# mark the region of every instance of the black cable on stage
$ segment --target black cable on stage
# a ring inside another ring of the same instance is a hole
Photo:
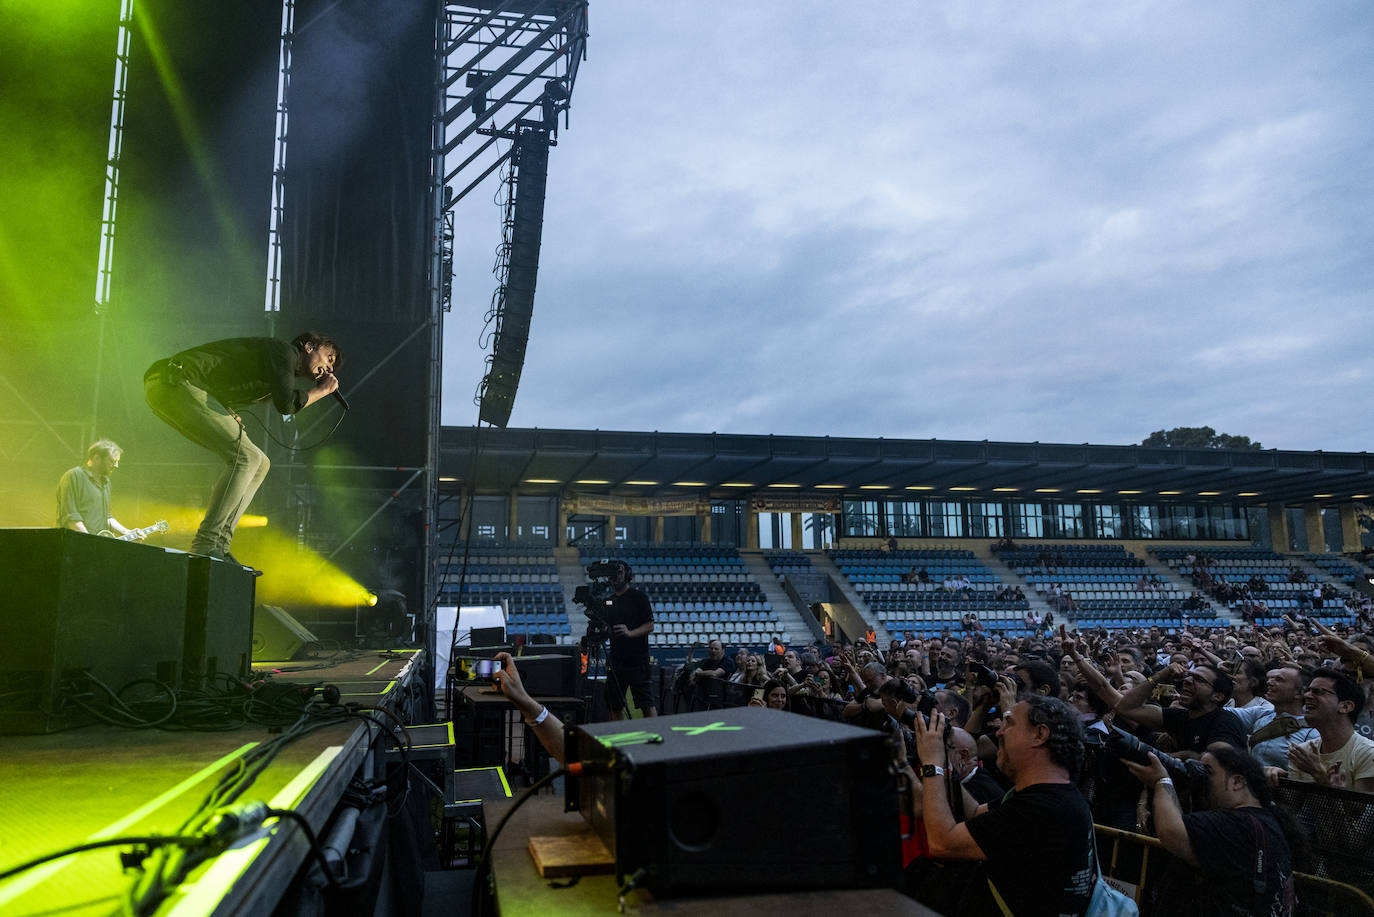
[[[151,835],[147,836],[129,836],[113,838],[74,845],[21,863],[0,872],[0,881],[6,880],[14,876],[49,862],[86,851],[112,847],[142,845],[151,847],[178,844],[196,846],[204,843],[203,839],[195,836],[181,835]]]
[[[413,750],[413,743],[404,723],[391,711],[379,706],[356,706],[354,710],[381,713],[390,718],[399,728],[403,742],[397,741],[397,747],[401,754],[402,789],[394,794],[389,792],[386,801],[388,818],[393,818],[401,812],[409,795],[410,782],[409,773],[411,764],[410,755]],[[358,713],[360,717],[375,723],[379,726],[379,735],[390,735],[395,737],[396,732],[373,718],[369,713]],[[401,804],[392,812],[390,804],[399,797]],[[370,751],[373,743],[369,743]]]
[[[484,840],[482,851],[475,865],[471,901],[471,914],[475,917],[481,917],[481,893],[484,881],[484,872],[489,862],[491,853],[500,834],[514,813],[540,789],[559,777],[567,775],[565,768],[559,767],[535,782],[516,799],[494,828]]]
[[[269,817],[288,818],[294,821],[301,829],[309,842],[312,854],[315,858],[329,886],[335,888],[339,887],[339,882],[325,856],[317,836],[306,818],[300,813],[291,809],[285,809],[267,808],[266,813]]]
[[[236,759],[232,768],[216,782],[195,812],[182,823],[179,833],[193,836],[205,830],[217,812],[229,806],[239,798],[286,745],[319,729],[338,724],[347,718],[341,708],[320,706],[318,699],[311,698],[294,723],[279,735]],[[129,914],[142,915],[151,913],[173,888],[177,887],[189,872],[207,857],[203,851],[175,847],[168,849],[164,847],[153,852],[141,876],[125,890],[124,905]]]

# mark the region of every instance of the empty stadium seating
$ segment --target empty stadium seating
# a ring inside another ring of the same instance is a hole
[[[462,579],[461,605],[494,605],[506,602],[508,635],[547,634],[559,638],[569,637],[571,630],[555,559],[550,548],[523,546],[474,546],[466,551],[468,563],[465,577],[462,570],[464,546],[460,543],[441,560],[440,604],[459,604],[459,584]]]
[[[729,645],[764,646],[780,635],[778,616],[734,547],[693,544],[650,544],[584,547],[580,552],[584,565],[602,558],[627,561],[634,571],[634,585],[645,592],[654,606],[655,628],[649,639],[651,647],[675,647],[718,637]]]
[[[957,631],[962,629],[962,616],[973,611],[986,629],[1006,632],[1021,632],[1029,605],[1026,601],[1000,602],[993,597],[1004,584],[969,550],[899,550],[894,551],[838,549],[829,552],[833,562],[871,609],[875,618],[891,633]],[[948,591],[943,588],[944,580],[953,577],[966,577],[970,584],[969,590]],[[902,581],[923,569],[928,573],[929,583]]]
[[[1152,570],[1148,564],[1118,545],[1044,544],[999,552],[999,558],[1022,577],[1042,596],[1051,597],[1056,586],[1073,598],[1074,610],[1063,614],[1070,615],[1079,627],[1160,626],[1178,625],[1183,619],[1181,603],[1190,592]],[[1189,614],[1189,618],[1208,617],[1214,613],[1209,608]]]

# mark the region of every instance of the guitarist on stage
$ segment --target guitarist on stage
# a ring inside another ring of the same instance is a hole
[[[61,527],[84,533],[95,534],[108,530],[120,535],[126,535],[131,531],[112,516],[110,476],[119,463],[122,451],[115,442],[102,438],[88,446],[86,462],[65,472],[59,482],[57,494],[57,524]]]

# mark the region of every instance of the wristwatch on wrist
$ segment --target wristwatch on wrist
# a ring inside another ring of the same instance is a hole
[[[924,764],[920,770],[920,776],[923,778],[938,776],[944,776],[945,772],[944,768],[940,766],[932,764]]]

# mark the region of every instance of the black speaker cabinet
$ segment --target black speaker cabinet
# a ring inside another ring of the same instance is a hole
[[[486,627],[484,628],[471,628],[469,644],[473,647],[498,646],[506,644],[505,627]]]
[[[527,692],[535,696],[549,696],[568,697],[573,696],[577,693],[575,660],[570,656],[562,654],[531,654],[518,657],[516,663],[522,682]]]
[[[618,882],[643,869],[641,884],[660,894],[777,889],[895,887],[902,881],[895,778],[890,771],[891,753],[884,733],[763,708],[746,707],[574,727],[567,730],[567,759],[609,765],[609,773],[566,780],[567,807],[581,811],[615,858]]]
[[[252,617],[252,661],[287,661],[293,659],[306,645],[319,643],[318,638],[284,610],[275,606],[259,605]]]
[[[90,692],[99,697],[88,676],[117,691],[134,680],[151,679],[175,686],[180,678],[190,555],[157,547],[59,529],[0,529],[0,585],[5,597],[0,618],[0,733],[40,733],[85,721],[84,715],[65,700],[72,691]]]
[[[186,609],[183,677],[188,684],[207,682],[219,673],[241,678],[249,673],[253,641],[253,618],[256,578],[252,570],[227,561],[200,555],[191,555],[190,560]]]

